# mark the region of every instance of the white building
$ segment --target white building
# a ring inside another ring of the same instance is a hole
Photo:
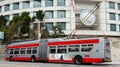
[[[71,6],[71,2],[72,0],[5,0],[1,0],[0,5],[0,15],[4,15],[5,17],[8,21],[12,20],[13,17],[20,14],[25,11],[29,12],[31,17],[36,15],[36,11],[41,10],[45,11],[45,15],[44,22],[47,29],[48,27],[48,30],[52,30],[52,26],[56,24],[57,23],[59,23],[64,31],[66,35],[70,34],[70,33],[80,21],[79,16],[82,10],[87,9],[92,9],[98,2],[100,6],[98,9],[95,13],[97,19],[94,25],[92,26],[85,26],[83,25],[80,29],[80,30],[76,32],[76,35],[85,36],[97,36],[106,35],[111,37],[115,37],[115,38],[120,36],[120,0],[73,0],[74,2],[73,3],[75,4],[74,13],[73,11],[73,7]]]

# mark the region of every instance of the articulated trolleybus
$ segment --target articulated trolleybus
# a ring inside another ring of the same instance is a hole
[[[98,63],[107,61],[107,62],[111,61],[110,44],[108,40],[102,37],[98,37],[96,38],[92,38],[76,39],[71,39],[67,40],[56,38],[58,39],[44,39],[33,41],[21,42],[17,43],[13,43],[9,45],[8,45],[7,49],[8,47],[6,58],[6,60],[13,61],[33,61],[31,62],[39,61],[56,62],[71,62],[76,64],[87,63]]]

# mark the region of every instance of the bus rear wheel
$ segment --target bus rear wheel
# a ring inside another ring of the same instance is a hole
[[[74,63],[77,64],[82,64],[82,58],[78,56],[76,58],[75,56]]]
[[[36,60],[35,56],[31,57],[31,62],[35,62]]]

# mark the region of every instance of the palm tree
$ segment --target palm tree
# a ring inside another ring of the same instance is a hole
[[[35,30],[34,32],[33,25],[34,23],[33,22],[35,21],[35,17],[34,15],[31,19],[30,27],[29,36],[30,39],[36,39]]]
[[[28,12],[23,12],[20,17],[21,17],[21,21],[20,19],[21,23],[20,32],[22,34],[28,34],[30,30],[30,25],[31,17],[30,17]]]
[[[53,26],[53,34],[51,36],[52,38],[56,38],[65,36],[64,32],[63,32],[61,27],[59,26],[61,25],[56,24],[58,25]]]
[[[3,30],[5,28],[7,21],[3,15],[1,15],[0,18],[0,30]]]
[[[41,23],[39,22],[42,22],[44,18],[44,12],[42,10],[38,10],[40,11],[37,11],[36,16],[37,21],[38,19],[38,39],[40,39],[41,33],[41,26],[40,28],[41,24],[40,26]]]
[[[9,25],[6,26],[4,30],[5,34],[5,41],[7,42],[11,42],[14,38],[19,37],[20,30],[19,32],[20,24],[20,16],[16,16],[10,21]]]

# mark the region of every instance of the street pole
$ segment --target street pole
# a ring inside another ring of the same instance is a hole
[[[38,19],[38,39],[39,41],[41,36],[40,29],[40,21]]]

